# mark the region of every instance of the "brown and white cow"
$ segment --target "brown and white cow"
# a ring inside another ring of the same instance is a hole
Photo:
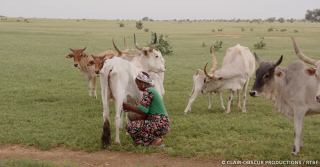
[[[103,130],[101,141],[103,146],[111,145],[111,142],[109,116],[110,109],[109,108],[110,99],[113,98],[115,105],[115,120],[116,136],[115,143],[120,145],[119,129],[121,125],[121,116],[122,106],[123,102],[127,102],[132,104],[136,104],[141,101],[142,97],[142,92],[140,91],[135,83],[135,79],[137,75],[141,69],[136,66],[131,62],[115,56],[111,59],[105,60],[103,67],[100,72],[101,91],[102,95],[103,109],[103,117],[104,121]],[[163,63],[162,65],[162,61],[158,61],[159,58],[154,49],[154,43],[149,47],[145,47],[140,57],[141,63],[144,68],[141,68],[145,71],[162,72],[166,71]]]
[[[69,49],[73,52],[67,55],[66,58],[70,58],[68,59],[74,58],[74,67],[78,67],[80,70],[81,75],[83,75],[87,81],[88,85],[89,93],[90,98],[92,95],[92,86],[93,84],[94,96],[97,100],[96,86],[97,74],[95,74],[95,68],[92,66],[88,66],[87,64],[93,59],[91,56],[91,54],[84,53],[85,48],[83,49]]]
[[[304,120],[305,115],[320,114],[320,104],[313,99],[316,93],[317,85],[315,77],[310,77],[304,74],[303,71],[307,66],[300,60],[294,62],[283,68],[277,67],[282,61],[282,55],[278,61],[274,62],[265,61],[260,58],[254,53],[256,61],[259,63],[259,67],[256,71],[256,79],[252,88],[249,94],[253,97],[256,97],[262,94],[268,99],[272,100],[276,109],[277,110],[282,113],[289,118],[294,120],[294,134],[295,138],[293,151],[292,154],[295,155],[299,152],[302,146],[302,132]]]
[[[204,68],[204,72],[206,76],[204,80],[204,84],[201,91],[204,95],[210,92],[217,92],[219,93],[224,90],[229,90],[229,98],[227,107],[226,114],[230,114],[230,108],[233,98],[234,91],[238,91],[238,107],[242,108],[242,112],[246,113],[246,93],[250,78],[253,74],[255,69],[255,63],[254,58],[248,47],[242,46],[238,44],[236,46],[228,48],[225,56],[223,60],[222,67],[217,70],[217,62],[215,57],[212,51],[212,47],[210,48],[210,52],[212,59],[212,67],[209,74],[206,69],[207,63]],[[240,90],[242,90],[243,105],[241,107],[239,95],[240,94]],[[188,112],[188,106],[185,111],[185,113]],[[221,102],[221,95],[219,95]],[[190,104],[190,98],[189,101]]]
[[[297,55],[300,59],[306,63],[310,64],[314,66],[315,66],[315,68],[307,67],[303,69],[303,71],[306,75],[311,76],[315,76],[318,84],[317,85],[317,92],[315,98],[316,101],[320,103],[320,61],[318,60],[313,59],[308,57],[304,54],[303,53],[300,49],[296,41],[293,37],[291,37],[293,41],[295,51]]]

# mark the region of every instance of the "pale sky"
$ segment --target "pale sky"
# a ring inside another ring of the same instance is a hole
[[[148,17],[155,20],[190,19],[266,19],[272,17],[290,19],[290,18],[299,19],[304,19],[306,12],[308,9],[312,10],[320,8],[320,0],[156,0],[82,0],[0,0],[0,15],[9,17],[40,18],[84,19],[104,19],[108,20],[121,19],[140,20],[144,17]]]

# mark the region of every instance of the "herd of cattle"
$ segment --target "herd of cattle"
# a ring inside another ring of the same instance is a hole
[[[282,61],[282,56],[276,62],[270,62],[262,60],[256,53],[252,54],[249,48],[239,45],[228,48],[220,69],[216,69],[217,63],[211,47],[210,52],[212,60],[212,67],[208,73],[205,64],[204,71],[198,69],[193,77],[193,89],[189,97],[189,102],[184,112],[186,114],[190,113],[192,104],[200,92],[204,94],[209,93],[209,109],[211,108],[212,92],[218,93],[222,108],[229,114],[234,92],[237,91],[238,98],[237,104],[246,114],[246,94],[250,79],[254,72],[255,68],[255,60],[260,64],[256,72],[256,79],[252,88],[249,93],[251,97],[256,97],[262,94],[267,98],[273,101],[276,109],[291,119],[294,119],[294,132],[295,140],[292,154],[296,155],[300,150],[302,146],[302,132],[304,119],[305,115],[320,114],[320,61],[314,60],[304,55],[293,37],[291,37],[293,42],[294,48],[297,55],[301,60],[296,61],[283,68],[278,67]],[[103,146],[107,146],[111,144],[109,115],[110,111],[109,109],[110,101],[113,100],[115,105],[115,118],[116,136],[115,143],[120,145],[119,130],[123,125],[123,119],[122,104],[125,102],[136,105],[142,100],[142,93],[135,84],[135,78],[140,70],[148,72],[156,82],[156,88],[162,98],[165,92],[163,86],[165,67],[165,61],[161,53],[154,48],[158,38],[155,33],[155,39],[153,44],[149,47],[140,47],[136,41],[136,38],[134,34],[134,44],[137,49],[133,49],[135,54],[129,53],[129,49],[124,38],[125,50],[120,50],[115,44],[113,38],[113,44],[117,53],[111,50],[95,55],[88,53],[84,53],[85,49],[70,49],[72,52],[65,57],[74,59],[74,66],[79,68],[81,73],[88,82],[89,96],[92,96],[92,87],[94,92],[94,96],[97,100],[96,85],[97,76],[100,76],[101,90],[101,94],[103,105],[103,118],[104,122],[101,140]],[[229,96],[227,108],[225,110],[221,92],[224,90],[229,90]],[[303,61],[316,67],[312,68],[306,66]],[[241,89],[243,102],[241,106],[240,97]],[[128,116],[125,120],[129,121]]]

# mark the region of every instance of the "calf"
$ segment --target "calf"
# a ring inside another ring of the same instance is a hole
[[[95,71],[95,68],[92,66],[88,66],[87,64],[94,59],[90,56],[91,54],[84,53],[85,48],[83,49],[69,49],[73,52],[67,55],[66,58],[70,58],[68,59],[74,58],[74,67],[78,67],[80,70],[81,75],[83,75],[87,81],[88,85],[89,93],[90,98],[92,95],[92,91],[91,93],[92,87],[93,84],[94,95],[95,99],[97,99],[96,86],[97,74],[93,71]]]

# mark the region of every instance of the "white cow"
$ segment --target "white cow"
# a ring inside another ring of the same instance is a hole
[[[206,69],[207,63],[204,68],[204,72],[206,76],[202,90],[203,95],[210,92],[218,92],[220,101],[222,101],[220,92],[227,89],[229,90],[229,98],[226,113],[229,114],[231,105],[233,98],[234,91],[238,91],[238,98],[239,98],[240,90],[243,90],[242,96],[243,98],[242,112],[246,113],[246,93],[249,82],[249,80],[253,73],[255,69],[255,63],[254,58],[248,47],[245,47],[238,44],[238,45],[228,48],[225,56],[223,60],[222,67],[218,70],[216,70],[217,62],[215,57],[212,51],[212,46],[210,49],[212,60],[212,67],[209,74]],[[240,99],[238,99],[238,107],[241,107]]]
[[[256,72],[256,79],[254,84],[249,94],[254,97],[258,97],[261,93],[267,98],[273,101],[275,108],[289,118],[294,120],[294,134],[295,138],[293,151],[292,154],[294,155],[298,154],[303,144],[302,139],[302,132],[305,115],[320,114],[320,104],[314,100],[317,88],[316,77],[310,77],[304,74],[303,70],[307,67],[301,60],[293,62],[284,68],[277,67],[282,61],[282,55],[277,62],[270,62],[264,61],[255,54],[255,58],[259,64],[259,67]]]
[[[155,88],[158,92],[162,99],[165,92],[163,84],[164,78],[164,72],[156,72],[149,70],[149,67],[145,65],[143,65],[143,57],[144,59],[142,52],[143,49],[137,44],[136,39],[134,34],[135,47],[136,46],[138,50],[134,50],[134,51],[136,54],[135,55],[128,53],[129,48],[127,46],[125,41],[124,40],[126,51],[121,51],[116,45],[113,38],[113,44],[118,53],[118,57],[122,58],[129,61],[138,68],[149,73],[156,83]],[[164,66],[165,62],[165,61],[160,51],[154,50],[153,51],[154,55],[156,55],[157,61],[157,63],[163,64]],[[156,37],[154,43],[155,43],[157,39]]]
[[[184,112],[184,114],[187,114],[191,112],[191,106],[194,101],[199,94],[202,90],[204,85],[204,81],[206,77],[205,73],[202,70],[198,69],[193,77],[193,87],[192,91],[189,96],[189,101],[187,106]],[[223,102],[221,91],[216,92],[214,93],[218,93],[218,95],[221,105],[224,111],[225,109]],[[213,98],[212,96],[212,92],[209,92],[209,102],[208,109],[211,109],[211,103]]]
[[[114,99],[115,105],[115,118],[116,136],[115,143],[120,144],[119,130],[121,121],[121,116],[122,106],[123,102],[127,102],[132,104],[136,104],[141,101],[142,97],[142,92],[140,91],[135,83],[135,79],[139,71],[141,71],[141,68],[137,68],[132,62],[136,60],[133,60],[130,62],[121,58],[117,57],[112,57],[114,58],[106,60],[104,65],[100,72],[100,78],[102,95],[104,124],[103,129],[101,140],[103,146],[110,145],[111,143],[109,116],[109,108],[110,98]],[[162,62],[157,59],[159,58],[154,49],[154,44],[149,47],[142,47],[142,54],[139,58],[141,65],[145,71],[164,72],[165,70],[164,64],[160,63]]]

